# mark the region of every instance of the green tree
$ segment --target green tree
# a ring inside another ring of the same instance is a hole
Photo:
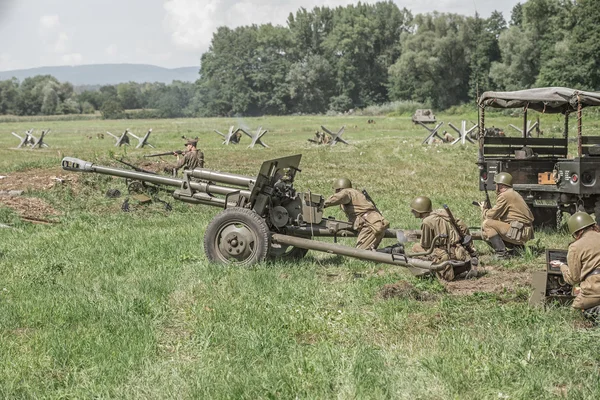
[[[52,115],[56,114],[58,106],[59,100],[58,94],[56,92],[51,86],[47,86],[42,92],[43,96],[43,102],[41,108],[41,113],[45,115]]]
[[[291,111],[303,113],[324,113],[328,108],[330,99],[335,92],[335,85],[333,85],[331,77],[332,73],[331,66],[325,57],[318,55],[310,55],[303,60],[296,62],[291,66],[286,78],[287,85],[291,101],[293,105]]]
[[[114,100],[107,100],[102,104],[100,111],[103,119],[120,119],[125,117],[124,109],[118,101]]]
[[[0,81],[0,114],[12,114],[16,113],[17,105],[17,101],[19,97],[19,84],[17,79],[15,78],[10,80]]]

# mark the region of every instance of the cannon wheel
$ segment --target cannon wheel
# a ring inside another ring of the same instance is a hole
[[[285,261],[290,260],[297,260],[305,257],[308,252],[308,249],[305,249],[287,245],[284,245],[276,243],[272,243],[270,248],[269,259],[272,260],[281,260]]]
[[[251,210],[234,206],[223,211],[210,222],[205,233],[204,244],[205,254],[210,261],[226,264],[249,265],[264,261],[269,254],[270,240],[270,232],[264,220]]]

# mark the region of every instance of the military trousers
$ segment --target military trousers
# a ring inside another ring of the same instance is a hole
[[[358,236],[356,246],[355,248],[371,250],[377,248],[384,236],[386,230],[390,224],[382,215],[376,212],[370,212],[365,215],[359,217],[361,221],[358,221]]]
[[[530,226],[525,226],[523,229],[523,233],[520,241],[516,241],[509,238],[507,235],[511,227],[509,223],[497,220],[489,219],[485,219],[482,224],[482,230],[484,239],[488,240],[490,238],[499,235],[505,243],[506,242],[518,245],[524,245],[527,241],[533,237],[533,228]]]

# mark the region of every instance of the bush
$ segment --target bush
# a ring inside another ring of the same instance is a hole
[[[122,119],[127,118],[127,114],[124,111],[120,103],[114,100],[106,100],[102,105],[100,109],[101,114],[104,119]]]

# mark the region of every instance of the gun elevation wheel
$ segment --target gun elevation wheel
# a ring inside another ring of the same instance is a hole
[[[250,265],[266,260],[269,254],[270,240],[270,232],[264,220],[251,210],[237,207],[233,207],[225,210],[216,216],[208,225],[204,240],[205,253],[210,261],[227,264]]]

